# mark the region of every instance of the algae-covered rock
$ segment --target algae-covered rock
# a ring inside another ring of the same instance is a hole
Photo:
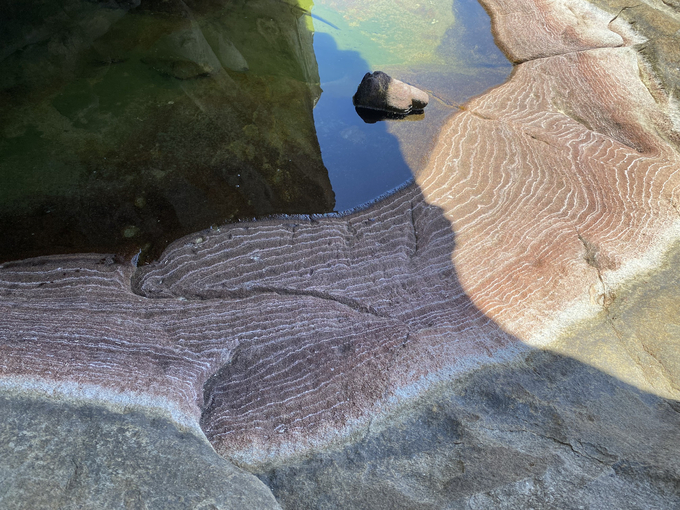
[[[187,79],[204,76],[208,76],[218,71],[221,67],[221,63],[196,23],[192,23],[191,26],[166,35],[157,42],[148,55],[141,60],[162,74],[172,76],[179,79]]]
[[[154,259],[168,243],[185,234],[230,221],[276,214],[325,213],[334,210],[335,200],[314,127],[313,109],[320,93],[318,72],[306,13],[294,4],[272,0],[246,3],[172,0],[111,3],[71,0],[65,4],[55,0],[11,1],[0,7],[0,228],[7,242],[0,246],[0,260],[18,259],[47,253],[92,252],[142,253],[139,261]]]

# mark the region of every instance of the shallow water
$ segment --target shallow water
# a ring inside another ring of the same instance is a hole
[[[460,102],[504,80],[511,68],[493,44],[487,16],[476,2],[433,1],[416,4],[383,1],[359,2],[347,0],[291,3],[274,0],[238,2],[159,0],[93,2],[86,0],[13,0],[0,6],[0,204],[1,260],[64,252],[115,252],[152,259],[171,241],[183,235],[229,221],[275,214],[305,214],[341,211],[365,203],[409,179],[422,168],[439,127]],[[357,115],[350,99],[365,72],[381,69],[435,95],[424,116],[366,125]]]
[[[328,170],[336,199],[336,210],[341,211],[358,206],[402,184],[420,171],[427,162],[427,156],[444,121],[462,102],[507,79],[512,67],[496,46],[491,33],[489,18],[477,0],[430,0],[419,3],[382,0],[363,2],[355,0],[317,0],[312,10],[314,29],[314,50],[318,64],[322,93],[314,111],[315,124],[325,166]],[[378,69],[429,92],[431,100],[424,114],[372,124],[365,123],[355,112],[351,99],[364,74]]]

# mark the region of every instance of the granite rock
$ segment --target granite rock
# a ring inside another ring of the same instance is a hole
[[[168,419],[135,411],[116,412],[90,403],[77,403],[4,391],[0,400],[0,507],[13,510],[88,509],[170,510],[175,509],[210,510],[274,510],[280,508],[267,488],[251,474],[245,473],[217,455],[199,431],[183,429]]]
[[[261,471],[258,476],[271,488],[284,509],[428,510],[445,509],[588,509],[611,510],[652,508],[669,510],[680,505],[680,405],[675,401],[651,396],[572,359],[536,350],[523,359],[502,367],[489,367],[432,390],[429,395],[386,420],[376,420],[365,434],[343,448],[332,449]]]

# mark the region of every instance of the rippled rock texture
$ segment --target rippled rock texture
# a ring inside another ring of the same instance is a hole
[[[680,175],[674,74],[658,75],[662,56],[649,32],[636,31],[618,9],[585,2],[486,1],[500,45],[517,65],[509,82],[468,103],[442,130],[429,164],[412,185],[366,210],[342,217],[290,218],[232,225],[191,235],[173,243],[156,263],[137,269],[127,262],[103,255],[48,257],[4,264],[0,269],[1,374],[3,388],[49,401],[95,402],[117,414],[138,408],[196,431],[198,424],[218,453],[261,476],[285,508],[481,508],[676,508],[680,503],[678,383],[677,265]],[[679,17],[672,6],[658,8],[651,17],[671,26]]]

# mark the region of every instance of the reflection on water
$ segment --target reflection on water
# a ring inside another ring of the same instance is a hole
[[[336,198],[337,211],[342,211],[363,204],[400,185],[411,177],[411,171],[402,156],[397,139],[387,132],[383,123],[366,123],[357,113],[351,99],[368,67],[358,52],[338,50],[334,39],[326,33],[316,32],[314,40],[314,48],[317,59],[323,92],[314,112],[317,134],[324,162],[328,168]]]
[[[496,46],[492,37],[489,17],[476,0],[428,0],[420,2],[396,2],[392,0],[317,0],[313,8],[315,36],[314,47],[323,91],[314,113],[321,150],[335,193],[337,211],[358,206],[403,183],[423,168],[441,127],[448,116],[457,110],[457,105],[504,81],[511,71],[511,65]],[[424,114],[367,125],[356,114],[351,99],[366,72],[382,70],[394,77],[427,91],[431,97]]]
[[[319,95],[318,76],[305,9],[282,1],[228,2],[166,0],[134,2],[92,2],[88,0],[14,0],[1,12],[0,111],[0,230],[3,234],[0,257],[6,259],[43,253],[73,251],[136,251],[143,247],[146,258],[157,255],[166,243],[184,234],[235,219],[278,213],[322,213],[334,210],[334,198],[315,135],[312,112]]]
[[[142,249],[142,260],[155,257],[171,241],[184,234],[238,219],[281,213],[321,213],[350,208],[370,200],[407,180],[425,162],[428,147],[453,105],[505,79],[510,67],[492,43],[487,17],[475,0],[433,0],[417,4],[382,1],[322,0],[313,7],[310,0],[249,0],[234,2],[211,0],[6,0],[0,7],[0,233],[0,261],[48,253],[95,251],[135,253]],[[379,68],[436,96],[420,121],[363,123],[350,100],[365,72]]]

